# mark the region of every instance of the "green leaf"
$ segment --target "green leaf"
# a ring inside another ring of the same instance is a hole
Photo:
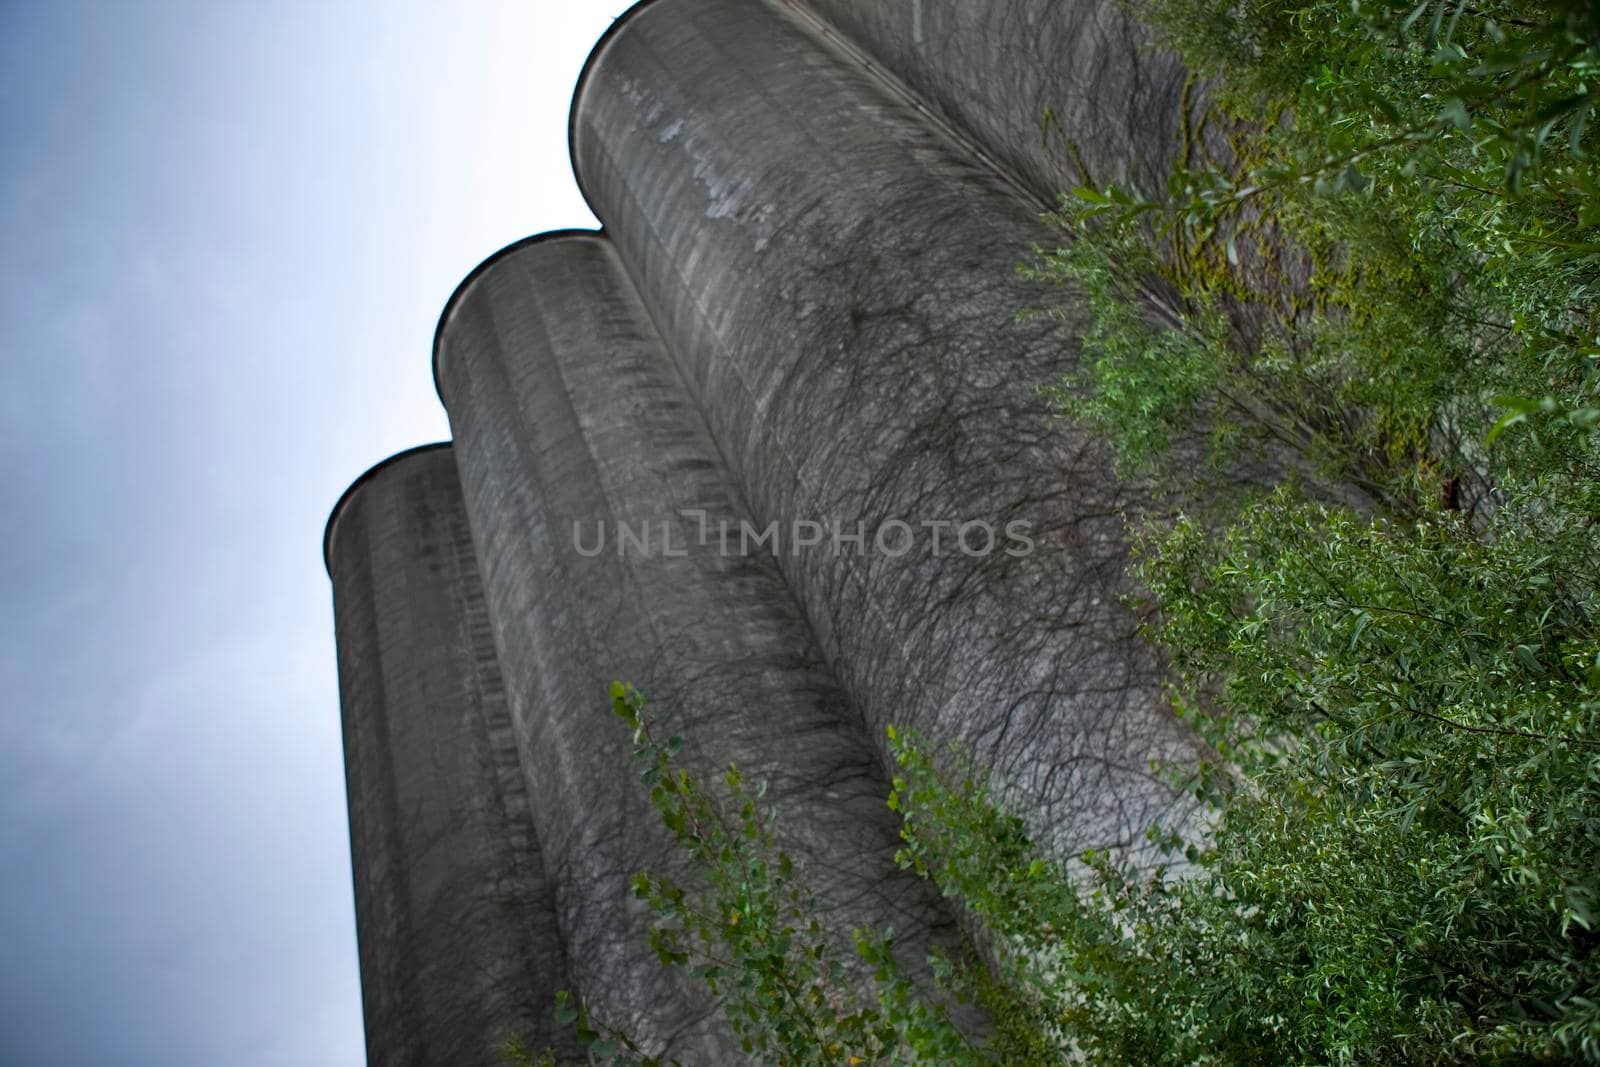
[[[1402,21],[1399,26],[1399,33],[1403,35],[1408,33],[1421,16],[1426,12],[1434,0],[1425,0],[1417,5],[1413,9]]]
[[[1351,635],[1348,647],[1352,651],[1357,648],[1363,633],[1371,621],[1371,615],[1365,611],[1357,612],[1357,620]]]
[[[1438,114],[1438,121],[1442,124],[1452,125],[1462,133],[1470,133],[1472,128],[1472,119],[1465,102],[1458,97],[1452,97],[1443,105]]]
[[[1520,196],[1523,190],[1523,177],[1532,161],[1530,153],[1523,149],[1519,149],[1511,154],[1506,165],[1505,178],[1506,189],[1513,196]]]
[[[1526,421],[1530,413],[1539,409],[1537,403],[1523,398],[1507,396],[1495,397],[1495,403],[1509,410],[1497,420],[1485,437],[1485,445],[1490,446],[1507,430],[1513,426]]]
[[[1584,96],[1582,104],[1575,112],[1569,124],[1569,148],[1573,155],[1579,159],[1588,159],[1582,145],[1582,141],[1588,119],[1592,109],[1593,95]]]

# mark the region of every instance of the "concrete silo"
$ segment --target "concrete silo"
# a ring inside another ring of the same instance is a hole
[[[663,715],[659,731],[688,739],[680,763],[706,782],[737,761],[750,778],[764,777],[780,814],[779,835],[819,896],[827,923],[847,949],[850,927],[892,925],[909,957],[920,961],[930,941],[954,932],[929,885],[896,869],[897,822],[884,805],[888,786],[866,731],[839,691],[770,555],[738,551],[747,515],[697,411],[606,238],[591,232],[561,232],[523,242],[494,257],[464,282],[442,316],[435,352],[435,375],[450,418],[497,643],[576,986],[600,1020],[629,1032],[659,1054],[701,1063],[743,1062],[697,979],[660,965],[646,943],[651,917],[626,888],[636,870],[680,871],[679,853],[637,781],[627,729],[611,715],[606,691],[615,678],[638,685]]]
[[[1075,337],[1071,322],[1013,323],[1014,311],[1047,298],[1015,278],[1014,264],[1043,232],[1033,202],[907,102],[903,94],[776,0],[661,0],[638,7],[599,44],[579,82],[570,127],[575,169],[758,523],[818,521],[867,541],[863,552],[826,544],[783,555],[783,572],[845,689],[878,739],[889,722],[970,745],[1060,849],[1134,845],[1154,819],[1182,811],[1182,799],[1151,770],[1152,759],[1195,759],[1195,744],[1160,704],[1157,664],[1126,607],[1124,516],[1142,503],[1113,476],[1105,451],[1072,426],[1055,427],[1037,386],[1061,373]],[[1024,529],[1031,551],[1004,532]]]
[[[399,454],[369,471],[345,493],[329,521],[323,552],[333,582],[357,924],[369,1063],[392,1067],[500,1064],[495,1047],[512,1032],[572,1052],[553,1024],[554,992],[567,984],[565,963],[487,619],[485,601],[450,447],[431,446]]]

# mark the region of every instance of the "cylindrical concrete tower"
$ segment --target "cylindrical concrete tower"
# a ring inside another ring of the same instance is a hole
[[[1055,426],[1037,387],[1060,374],[1074,335],[1069,323],[1014,324],[1015,311],[1047,297],[1015,279],[1014,265],[1043,234],[1034,206],[776,0],[661,0],[637,8],[599,44],[578,86],[571,129],[574,166],[758,522],[822,521],[847,536],[865,532],[864,549],[825,543],[782,556],[783,571],[845,688],[879,739],[890,722],[970,745],[1060,849],[1136,844],[1147,825],[1183,802],[1150,768],[1153,758],[1196,759],[1193,741],[1160,704],[1157,663],[1124,605],[1124,512],[1139,504],[1113,476],[1105,453],[1073,426]]]
[[[447,446],[432,446],[400,454],[363,475],[337,504],[329,521],[323,552],[333,581],[353,868],[368,1058],[375,1067],[498,1066],[496,1047],[513,1032],[571,1055],[572,1043],[553,1026],[554,993],[567,984],[563,951],[532,823],[453,458]]]
[[[680,760],[703,781],[713,781],[731,761],[769,781],[783,843],[801,865],[840,940],[853,925],[894,926],[899,944],[915,959],[951,926],[929,885],[896,869],[897,824],[884,805],[888,787],[871,742],[821,658],[770,554],[740,552],[747,512],[608,240],[595,233],[567,232],[529,240],[498,255],[463,283],[441,319],[434,368],[450,417],[512,709],[520,732],[539,830],[553,872],[574,981],[600,1019],[645,1040],[659,1054],[702,1063],[742,1062],[696,980],[659,966],[645,941],[650,919],[626,888],[635,870],[680,871],[679,854],[636,780],[627,731],[611,714],[606,690],[615,678],[638,685],[661,715],[661,737],[679,733],[689,742]]]
[[[1058,195],[1083,184],[1135,183],[1151,196],[1163,192],[1171,165],[1182,144],[1182,115],[1196,103],[1187,99],[1187,73],[1171,54],[1155,48],[1124,0],[875,0],[782,0],[821,16],[830,29],[907,87],[938,116],[967,135],[1042,202],[1053,205]]]

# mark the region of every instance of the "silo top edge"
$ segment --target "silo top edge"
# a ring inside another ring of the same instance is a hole
[[[604,231],[584,228],[566,228],[544,232],[519,239],[491,254],[470,271],[457,286],[443,306],[434,334],[431,359],[431,366],[436,395],[448,410],[448,404],[443,393],[440,371],[440,360],[446,326],[454,311],[465,295],[480,278],[502,260],[524,249],[553,240],[572,238],[605,239]]]
[[[575,83],[569,110],[568,129],[569,160],[579,191],[592,213],[604,223],[596,204],[585,185],[582,173],[579,169],[576,142],[578,117],[584,92],[603,54],[614,41],[640,14],[664,0],[639,0],[614,20],[593,46],[582,67]]]
[[[417,455],[452,448],[452,442],[445,441],[426,444],[402,450],[373,465],[355,479],[343,492],[332,509],[325,525],[323,540],[323,556],[325,567],[331,579],[332,575],[331,567],[332,561],[331,550],[337,522],[347,505],[352,501],[359,490],[384,472]]]

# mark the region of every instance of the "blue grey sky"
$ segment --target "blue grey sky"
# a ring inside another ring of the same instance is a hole
[[[570,179],[564,135],[570,89],[589,47],[626,3],[612,0],[81,2],[0,0],[0,821],[0,1066],[352,1067],[363,1062],[330,599],[319,553],[322,523],[341,490],[366,467],[397,450],[448,435],[428,374],[432,328],[455,283],[488,253],[530,232],[593,223]]]

